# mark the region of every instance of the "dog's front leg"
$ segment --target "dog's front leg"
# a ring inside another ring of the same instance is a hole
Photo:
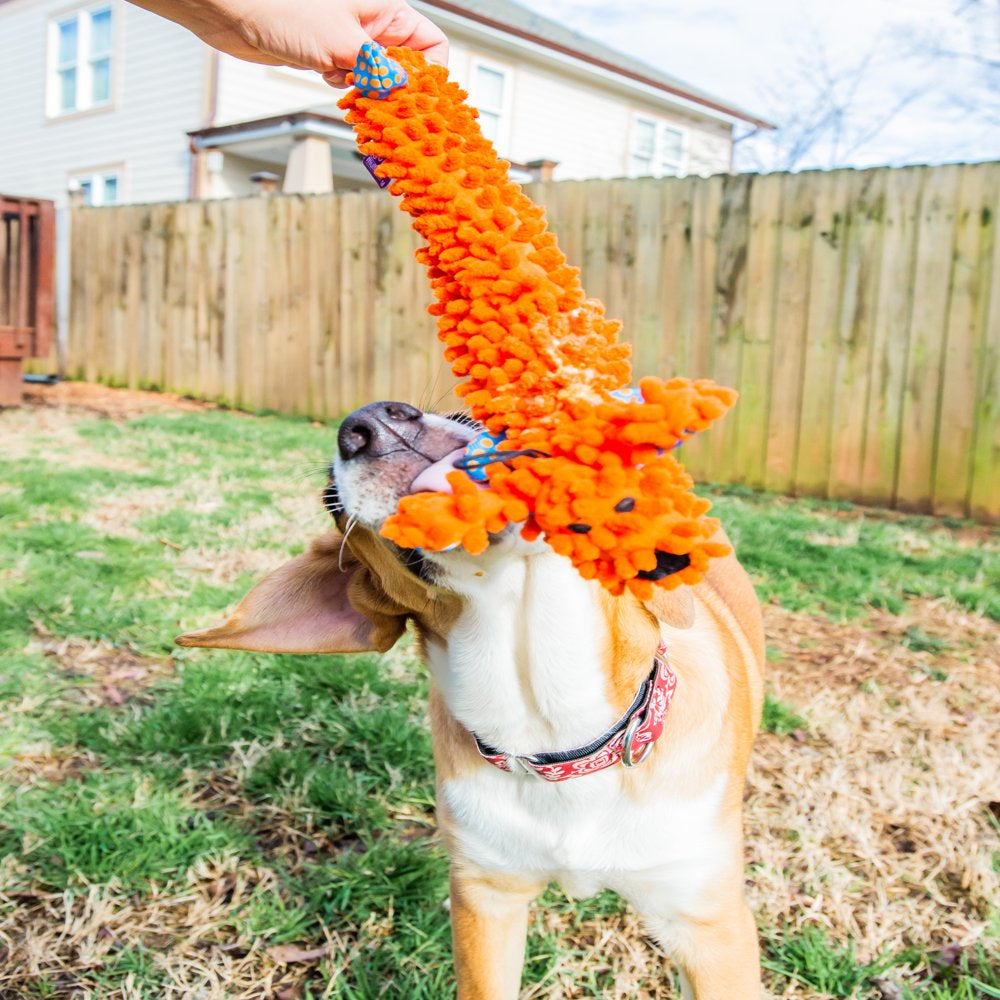
[[[647,921],[654,934],[679,963],[684,1000],[758,1000],[762,997],[757,929],[749,909],[739,894],[735,892],[729,904],[712,919],[693,920],[674,917],[666,923],[647,913]]]
[[[529,904],[543,886],[514,877],[487,875],[452,865],[450,891],[453,942],[459,1000],[515,1000],[519,992],[524,955]]]

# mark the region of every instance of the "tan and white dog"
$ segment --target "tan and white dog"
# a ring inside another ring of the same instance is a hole
[[[610,887],[629,900],[682,969],[685,996],[703,1000],[750,1000],[760,995],[757,929],[743,898],[742,807],[745,773],[762,705],[763,637],[759,606],[747,576],[732,556],[715,560],[704,582],[659,594],[652,602],[612,597],[541,541],[526,543],[512,527],[494,538],[485,554],[405,552],[379,536],[378,528],[406,493],[441,487],[452,462],[476,432],[465,420],[426,413],[403,403],[374,403],[355,412],[342,423],[325,500],[347,537],[335,529],[252,589],[226,624],[179,637],[181,645],[314,653],[388,650],[412,621],[432,679],[430,711],[437,776],[439,823],[451,857],[451,913],[459,998],[501,1000],[518,996],[530,900],[552,880],[576,896]],[[649,746],[624,747],[624,730],[646,724],[655,678],[669,676],[671,699],[658,740]],[[545,780],[543,762],[579,759],[612,764],[565,780]],[[656,655],[663,644],[669,667]]]

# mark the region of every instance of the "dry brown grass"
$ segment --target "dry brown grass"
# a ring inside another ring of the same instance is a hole
[[[123,946],[134,947],[140,943],[154,954],[156,967],[164,974],[163,997],[203,997],[209,1000],[276,997],[303,978],[290,963],[275,961],[262,941],[233,941],[232,918],[255,890],[275,888],[275,874],[225,858],[199,863],[187,873],[184,891],[165,893],[155,890],[143,896],[122,894],[112,884],[70,893],[50,893],[31,890],[0,894],[0,905],[11,908],[12,918],[0,924],[0,997],[11,998],[27,995],[20,990],[44,976],[58,996],[92,997],[96,1000],[134,1000],[151,997],[148,986],[129,975],[112,989],[99,974],[109,956]]]
[[[803,742],[764,734],[756,747],[749,784],[748,837],[752,876],[748,894],[764,925],[798,928],[809,922],[827,926],[834,940],[854,937],[864,958],[913,944],[930,951],[955,944],[966,947],[979,939],[1000,887],[991,860],[1000,845],[989,820],[1000,799],[996,719],[1000,717],[999,660],[995,622],[929,602],[919,602],[904,617],[875,612],[864,624],[838,625],[769,608],[769,635],[786,656],[772,668],[770,682],[774,694],[807,711],[811,733]],[[947,645],[935,654],[908,649],[903,638],[913,625]]]

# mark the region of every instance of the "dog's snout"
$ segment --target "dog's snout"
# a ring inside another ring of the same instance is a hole
[[[412,442],[419,432],[422,410],[402,402],[389,401],[369,404],[353,412],[342,423],[338,433],[338,447],[341,458],[346,460],[361,456],[378,457]]]

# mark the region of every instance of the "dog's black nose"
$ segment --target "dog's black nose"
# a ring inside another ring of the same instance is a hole
[[[346,460],[359,456],[377,457],[409,445],[417,436],[421,428],[419,421],[423,414],[421,410],[406,403],[391,401],[384,401],[366,405],[350,414],[341,424],[338,434],[338,447],[341,458]]]

